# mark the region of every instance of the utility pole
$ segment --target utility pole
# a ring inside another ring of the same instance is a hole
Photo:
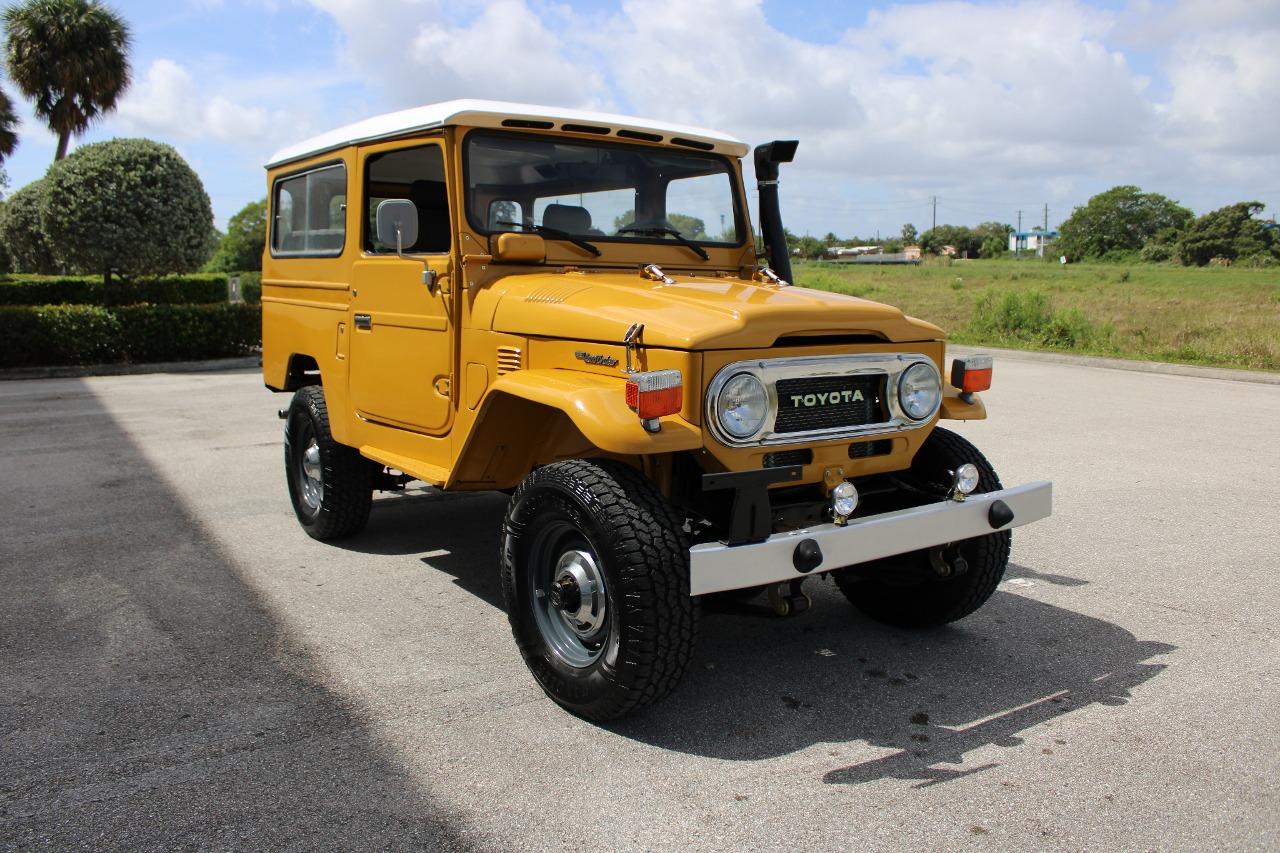
[[[931,230],[936,229],[936,215],[937,199],[936,195],[931,197],[932,211],[932,223]]]
[[[1038,251],[1037,253],[1039,257],[1043,258],[1045,254],[1045,249],[1048,238],[1047,236],[1048,230],[1048,204],[1044,204],[1044,222],[1043,233],[1039,240]]]
[[[1015,235],[1015,258],[1020,256],[1021,235],[1022,228],[1022,211],[1018,210],[1018,223]]]

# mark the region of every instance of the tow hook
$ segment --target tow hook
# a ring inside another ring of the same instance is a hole
[[[930,549],[929,554],[930,564],[938,578],[949,578],[965,574],[968,570],[968,563],[956,550],[951,560],[947,559],[946,550],[949,546],[944,545]]]
[[[804,578],[769,585],[767,592],[769,602],[774,611],[779,617],[794,616],[807,610],[811,604],[811,600],[802,590]]]
[[[277,413],[279,419],[283,420],[287,419],[288,415],[288,409],[280,409]]]

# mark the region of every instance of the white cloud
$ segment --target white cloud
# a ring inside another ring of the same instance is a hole
[[[331,15],[343,34],[343,57],[347,65],[393,108],[463,97],[474,97],[547,103],[564,106],[593,107],[608,105],[609,97],[603,76],[593,67],[595,58],[576,55],[573,46],[522,0],[497,0],[487,3],[444,4],[435,0],[388,0],[373,10],[362,0],[312,0],[312,5]],[[564,12],[552,9],[546,17],[557,18]]]
[[[270,135],[272,117],[270,112],[262,107],[236,102],[221,94],[210,92],[201,86],[185,67],[169,59],[158,59],[151,63],[142,79],[135,82],[120,103],[116,122],[127,132],[156,135],[170,139],[193,139],[212,138],[223,142],[247,144],[260,143]]]
[[[721,128],[754,143],[774,138],[801,138],[799,161],[787,171],[788,199],[821,230],[859,228],[913,216],[933,192],[964,200],[951,217],[1014,219],[1017,208],[1048,200],[1059,211],[1114,183],[1134,183],[1178,197],[1202,210],[1234,200],[1258,173],[1276,173],[1280,162],[1271,144],[1280,128],[1274,81],[1280,78],[1280,6],[1243,0],[1135,1],[1115,12],[1077,0],[998,0],[992,3],[951,0],[882,7],[823,45],[788,36],[771,25],[760,0],[621,0],[620,6],[584,11],[545,0],[307,0],[332,20],[338,33],[337,60],[326,81],[298,75],[213,86],[172,61],[154,62],[120,113],[137,127],[244,140],[286,131],[281,143],[376,112],[456,97],[480,97],[605,109]]]

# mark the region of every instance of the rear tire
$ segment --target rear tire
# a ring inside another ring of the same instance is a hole
[[[948,555],[959,554],[969,566],[965,573],[949,578],[938,577],[932,566],[928,550],[911,552],[832,572],[836,585],[851,603],[868,617],[893,626],[908,628],[930,628],[958,620],[974,612],[990,598],[1003,576],[1010,555],[1011,533],[1007,530],[954,543],[945,550]],[[913,461],[909,477],[920,484],[944,484],[950,481],[949,472],[966,463],[974,464],[980,473],[977,494],[1002,489],[997,473],[977,448],[961,436],[941,428],[935,428]]]
[[[284,448],[286,475],[290,497],[299,523],[310,536],[318,540],[332,540],[354,535],[364,528],[370,514],[374,474],[377,466],[354,449],[338,443],[332,437],[324,394],[322,386],[305,386],[295,393],[286,418]]]
[[[514,638],[529,669],[550,698],[574,714],[596,722],[617,719],[664,698],[678,684],[692,658],[699,603],[689,595],[688,545],[682,520],[653,484],[634,469],[609,460],[572,460],[548,465],[532,472],[513,493],[504,523],[501,553],[501,588]]]

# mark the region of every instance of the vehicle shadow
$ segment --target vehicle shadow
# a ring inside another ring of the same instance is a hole
[[[416,556],[431,569],[453,576],[457,586],[498,609],[503,609],[497,566],[502,521],[508,501],[508,495],[493,491],[446,493],[435,489],[411,487],[409,492],[379,496],[375,501],[368,525],[359,535],[332,543],[337,547],[364,554]]]
[[[6,393],[0,401],[0,463],[10,487],[0,491],[0,513],[7,527],[0,548],[0,768],[0,849],[46,846],[53,849],[356,848],[416,847],[466,849],[469,845],[452,817],[409,776],[358,709],[329,687],[319,664],[284,628],[224,551],[82,381],[61,379],[52,398]]]
[[[1157,675],[1166,665],[1151,659],[1175,650],[1174,645],[1138,639],[1118,625],[1019,595],[999,590],[981,611],[956,624],[930,632],[910,632],[886,627],[860,616],[828,582],[810,581],[815,606],[807,613],[787,621],[768,616],[758,600],[741,607],[708,611],[703,622],[695,667],[677,693],[642,717],[614,724],[614,732],[673,750],[732,760],[754,760],[789,753],[820,743],[862,741],[892,752],[872,760],[831,769],[823,779],[830,784],[856,784],[890,777],[933,785],[992,767],[994,763],[965,768],[966,754],[990,746],[1011,748],[1023,745],[1019,732],[1089,705],[1125,705],[1135,688]]]
[[[854,784],[892,776],[931,785],[987,768],[964,768],[966,754],[989,746],[1018,747],[1020,732],[1088,705],[1124,705],[1132,690],[1157,675],[1166,665],[1156,660],[1176,647],[1138,638],[1118,625],[1016,593],[1038,582],[1074,589],[1088,582],[1010,563],[1006,584],[980,611],[952,626],[924,633],[889,628],[861,616],[827,580],[814,578],[805,585],[815,606],[796,618],[778,619],[761,595],[746,603],[707,599],[694,661],[677,693],[640,715],[608,726],[618,734],[671,750],[731,760],[759,760],[821,744],[862,741],[892,752],[869,762],[833,768],[824,779],[831,784]],[[490,605],[501,608],[496,565],[500,525],[507,498],[497,493],[444,496],[397,497],[379,502],[366,533],[342,545],[359,552],[414,555]]]

